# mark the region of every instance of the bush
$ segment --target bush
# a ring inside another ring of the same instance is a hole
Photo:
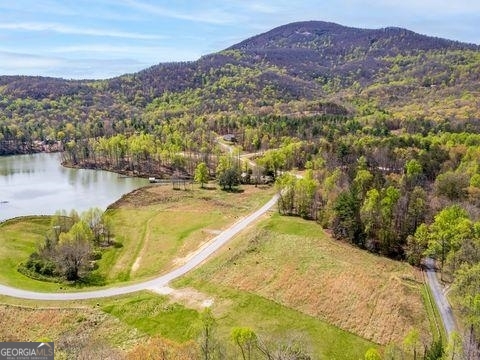
[[[56,267],[55,263],[49,260],[43,259],[36,253],[32,253],[27,261],[23,266],[31,272],[34,272],[40,275],[47,276],[55,276]]]
[[[102,252],[98,250],[94,250],[91,255],[90,258],[93,261],[100,260],[102,257]]]

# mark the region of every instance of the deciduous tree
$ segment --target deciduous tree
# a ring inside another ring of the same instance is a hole
[[[60,240],[56,250],[56,258],[63,275],[70,281],[75,281],[79,279],[83,271],[87,270],[90,263],[90,259],[92,252],[92,248],[90,242],[82,237],[79,232],[69,233],[61,233]]]
[[[255,332],[251,328],[245,327],[234,327],[231,332],[231,338],[234,343],[239,347],[242,355],[243,360],[248,360],[252,359],[253,351],[255,349],[257,342],[257,336]]]
[[[200,183],[202,189],[204,186],[204,184],[208,182],[208,177],[209,177],[208,173],[208,169],[207,165],[203,162],[202,162],[197,165],[197,166],[195,170],[194,179],[195,182]]]

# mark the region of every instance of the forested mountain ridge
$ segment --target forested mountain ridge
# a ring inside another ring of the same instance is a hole
[[[63,141],[151,130],[165,119],[183,118],[187,122],[204,115],[214,122],[223,117],[235,118],[247,116],[290,116],[326,114],[337,116],[356,116],[369,124],[381,122],[392,128],[420,128],[410,124],[418,118],[426,123],[445,123],[447,127],[458,122],[475,122],[479,114],[478,106],[480,46],[420,35],[405,29],[391,28],[372,30],[351,28],[319,21],[310,21],[288,24],[248,39],[217,53],[204,56],[197,61],[159,64],[134,74],[129,74],[106,80],[74,80],[21,76],[0,76],[0,154],[36,151],[41,148],[31,145],[36,141]],[[227,131],[229,126],[210,126],[210,130]]]
[[[203,102],[202,106],[188,106],[196,115],[227,111],[237,111],[240,104],[254,112],[265,106],[293,101],[307,101],[323,99],[346,89],[369,91],[368,96],[387,106],[397,101],[390,96],[367,88],[372,84],[408,81],[407,74],[424,86],[436,85],[448,82],[446,87],[452,87],[459,69],[473,63],[476,67],[462,81],[462,85],[475,91],[479,74],[478,67],[479,46],[421,35],[401,28],[388,28],[376,30],[357,29],[318,21],[311,21],[288,24],[251,38],[218,53],[207,55],[194,62],[159,64],[139,72],[103,81],[83,81],[24,76],[0,76],[1,114],[1,124],[12,124],[12,116],[17,119],[13,123],[19,125],[25,121],[24,114],[37,113],[37,122],[52,120],[51,110],[59,107],[56,102],[67,103],[69,108],[80,109],[82,114],[62,114],[62,118],[68,121],[81,122],[89,121],[86,113],[95,113],[100,103],[105,123],[120,117],[136,116],[153,100],[167,93],[187,93],[189,98]],[[416,82],[401,85],[400,93],[409,92]],[[395,83],[395,91],[400,85]]]
[[[385,58],[400,55],[412,55],[421,52],[439,50],[447,51],[454,50],[479,50],[478,46],[471,44],[465,44],[449,40],[421,35],[405,29],[393,27],[373,30],[352,28],[330,23],[314,21],[286,25],[246,40],[230,48],[283,67],[297,76],[310,80],[316,79],[322,82],[337,75],[344,76],[350,75],[353,81],[358,81],[363,85],[373,82],[376,73],[388,67],[388,62]]]

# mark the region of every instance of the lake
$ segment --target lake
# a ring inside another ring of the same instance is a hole
[[[0,221],[19,216],[30,215],[48,215],[53,214],[58,210],[65,210],[69,213],[71,209],[76,209],[79,213],[92,207],[98,207],[104,209],[109,205],[117,200],[124,194],[148,184],[148,179],[122,177],[115,173],[100,170],[72,169],[63,167],[60,163],[61,155],[57,153],[41,153],[37,154],[0,157]]]

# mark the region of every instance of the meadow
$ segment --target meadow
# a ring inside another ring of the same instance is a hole
[[[334,240],[315,223],[294,217],[284,217],[272,212],[271,216],[237,238],[219,256],[177,282],[177,286],[190,286],[207,293],[221,295],[225,288],[256,295],[314,318],[319,319],[379,344],[400,343],[411,328],[418,329],[425,340],[430,340],[430,325],[422,297],[423,283],[421,273],[407,264],[382,257],[361,250],[348,244]]]

